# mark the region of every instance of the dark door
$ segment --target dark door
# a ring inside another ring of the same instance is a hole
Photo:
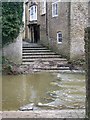
[[[33,35],[33,27],[31,27],[31,43],[33,43],[33,38],[34,40]]]
[[[39,25],[35,25],[34,28],[34,43],[37,43],[40,39],[40,26]]]

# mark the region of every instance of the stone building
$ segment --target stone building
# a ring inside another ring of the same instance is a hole
[[[87,25],[88,9],[88,3],[86,2],[61,2],[58,0],[52,0],[52,2],[46,2],[46,0],[41,0],[41,2],[28,0],[26,3],[25,12],[26,12],[25,17],[25,27],[26,25],[25,32],[25,40],[27,40],[30,42],[38,42],[58,53],[68,58],[68,59],[75,60],[80,59],[84,59],[85,56],[84,51],[84,29],[85,29]]]

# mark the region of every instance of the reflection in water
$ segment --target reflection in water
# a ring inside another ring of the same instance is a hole
[[[83,74],[76,74],[56,73],[55,74],[51,73],[34,73],[36,74],[28,75],[20,75],[12,76],[14,75],[3,76],[2,80],[3,100],[3,105],[2,103],[3,110],[17,110],[22,106],[31,103],[35,103],[33,104],[37,105],[43,109],[57,109],[76,108],[84,108],[85,106],[85,75]]]

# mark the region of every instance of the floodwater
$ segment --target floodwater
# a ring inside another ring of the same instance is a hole
[[[41,72],[43,73],[36,73],[29,75],[11,75],[3,76],[2,79],[2,110],[17,110],[22,106],[32,103],[33,103],[41,109],[68,109],[85,108],[85,96],[86,92],[85,85],[85,76],[84,74],[80,74],[74,73],[76,74],[66,73],[47,73]]]

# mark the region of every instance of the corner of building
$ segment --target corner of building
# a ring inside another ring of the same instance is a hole
[[[83,60],[84,59],[85,61],[85,53],[84,44],[85,46],[84,37],[84,33],[85,33],[84,29],[85,29],[87,25],[88,11],[88,4],[86,1],[83,5],[83,2],[71,2],[71,15],[70,19],[71,23],[70,28],[71,26],[70,31],[70,42],[71,40],[70,45],[70,60],[81,60],[79,59]]]

